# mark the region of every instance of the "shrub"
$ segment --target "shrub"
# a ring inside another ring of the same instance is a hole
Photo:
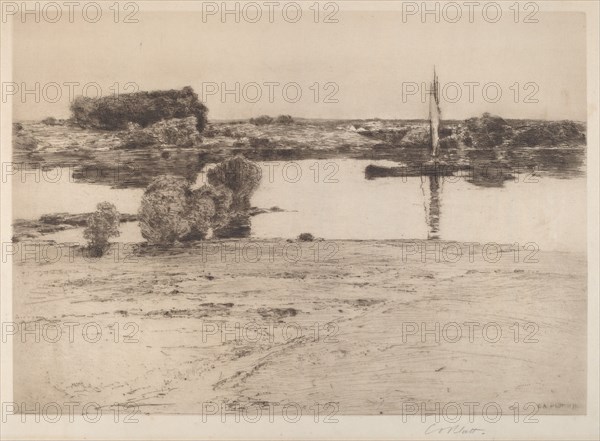
[[[138,215],[142,236],[151,244],[171,244],[177,241],[200,240],[205,238],[210,229],[226,231],[232,219],[243,215],[247,216],[247,211],[250,207],[249,197],[256,189],[260,181],[260,170],[258,166],[242,157],[235,157],[219,164],[208,172],[208,184],[196,189],[191,189],[191,181],[183,177],[166,175],[154,179],[145,190]]]
[[[203,133],[204,136],[208,138],[214,138],[217,134],[217,133],[216,129],[212,126],[207,126],[209,127],[206,127]]]
[[[443,138],[451,136],[453,132],[452,128],[444,126],[443,126],[439,128],[438,133],[440,138]]]
[[[159,177],[152,181],[145,191],[142,200],[139,212],[139,220],[142,236],[149,242],[153,244],[171,244],[177,241],[198,240],[205,238],[209,230],[218,228],[226,224],[229,220],[232,197],[231,192],[228,188],[205,185],[192,191],[190,181],[185,178],[167,175]]]
[[[272,124],[274,120],[273,119],[273,118],[267,115],[263,115],[256,118],[251,118],[249,122],[252,124],[257,125],[265,125]]]
[[[215,230],[223,227],[228,224],[231,217],[231,207],[233,198],[231,190],[223,186],[217,187],[210,185],[205,185],[197,189],[192,191],[189,203],[189,213],[191,230],[190,235],[194,238],[203,239],[209,228]]]
[[[241,156],[237,156],[224,161],[208,171],[208,182],[215,187],[223,186],[231,190],[233,197],[231,207],[233,211],[240,212],[250,209],[250,198],[259,185],[261,177],[261,170],[257,165]]]
[[[301,241],[306,242],[310,242],[314,241],[314,236],[310,233],[302,233],[298,236],[298,240]]]
[[[168,244],[173,243],[191,232],[191,228],[188,216],[188,199],[190,192],[189,188],[190,184],[185,178],[166,175],[155,179],[149,184],[144,193],[138,215],[142,236],[149,242],[155,244]]]
[[[479,118],[471,118],[466,121],[466,125],[471,137],[473,146],[478,147],[493,147],[501,145],[504,141],[512,136],[512,128],[507,124],[505,120],[500,117],[485,113]]]
[[[120,235],[119,229],[120,215],[115,206],[108,202],[102,202],[97,205],[97,211],[92,213],[87,220],[87,226],[84,231],[83,236],[87,240],[90,251],[94,256],[99,256],[103,255],[105,250],[108,245],[110,237],[115,237]]]
[[[422,147],[430,145],[430,136],[429,127],[421,126],[414,126],[409,128],[406,134],[402,139],[400,145],[404,147]]]
[[[183,118],[190,116],[196,116],[196,129],[201,133],[206,125],[208,109],[203,103],[199,101],[198,97],[191,87],[187,86],[180,90],[174,90],[145,92],[139,92],[106,97],[94,98],[80,96],[76,98],[71,105],[72,116],[75,123],[82,127],[90,127],[109,130],[122,130],[126,128],[129,121],[145,127],[164,119]]]
[[[527,146],[538,146],[542,145],[547,146],[554,146],[564,144],[576,144],[585,143],[586,137],[584,127],[572,121],[543,121],[539,122],[534,122],[530,123],[525,127],[520,128],[512,140],[512,145]]]
[[[53,117],[47,117],[41,121],[43,124],[52,126],[57,124],[57,120]]]
[[[454,149],[458,147],[458,142],[456,138],[452,137],[445,137],[440,140],[439,144],[441,149],[445,150]]]
[[[294,122],[293,118],[289,115],[280,115],[276,118],[275,122],[278,124],[291,124]]]
[[[190,147],[202,141],[196,126],[196,116],[192,116],[184,118],[174,118],[166,120],[162,120],[143,129],[139,124],[128,122],[127,131],[122,132],[118,135],[122,138],[121,146],[125,148],[134,148],[157,144],[166,145],[174,145],[180,147]]]
[[[150,128],[151,132],[157,137],[161,144],[170,145],[174,145],[182,147],[189,147],[201,141],[201,137],[197,129],[197,121],[195,116],[190,116],[185,118],[176,118],[160,121],[154,124]]]

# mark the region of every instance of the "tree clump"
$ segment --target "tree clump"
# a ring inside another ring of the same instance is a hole
[[[262,115],[256,118],[252,118],[248,121],[252,124],[259,126],[259,125],[282,124],[292,124],[294,121],[291,115],[280,115],[275,118],[267,115]]]
[[[512,144],[518,146],[553,146],[569,144],[585,144],[586,140],[585,128],[582,124],[571,121],[541,121],[530,123],[515,130],[518,131],[512,140]]]
[[[258,126],[259,125],[265,125],[272,124],[274,120],[273,119],[273,118],[267,115],[262,115],[260,116],[255,118],[251,118],[249,121],[250,123]]]
[[[280,124],[292,124],[294,121],[291,115],[280,115],[276,118],[275,123]]]
[[[261,169],[254,163],[241,156],[238,156],[224,161],[208,171],[208,182],[215,187],[223,186],[231,190],[233,195],[232,210],[239,212],[250,209],[250,197],[255,192],[259,185],[261,177]]]
[[[298,240],[304,242],[311,242],[315,240],[314,236],[310,233],[302,233],[298,236]]]
[[[191,116],[184,118],[174,118],[167,120],[162,120],[143,129],[138,123],[128,123],[127,130],[123,132],[119,135],[121,139],[121,147],[126,148],[134,148],[143,147],[151,145],[168,145],[180,147],[191,147],[201,142],[202,139],[197,129],[197,121],[195,116]]]
[[[58,121],[53,117],[48,117],[44,119],[41,122],[46,125],[53,126],[58,124]]]
[[[477,117],[471,118],[465,121],[466,127],[469,133],[465,135],[465,144],[475,147],[484,147],[486,148],[498,146],[511,139],[513,131],[510,125],[502,118],[485,112],[481,117]]]
[[[198,188],[193,188],[191,181],[183,177],[168,175],[159,177],[153,180],[146,189],[142,198],[138,217],[142,235],[150,244],[172,244],[176,242],[205,239],[209,233],[226,228],[233,219],[245,214],[250,207],[250,196],[256,189],[260,181],[260,169],[252,162],[240,157],[235,157],[219,164],[208,172],[208,183]]]
[[[88,247],[92,255],[97,257],[103,255],[108,246],[110,237],[115,237],[120,235],[119,229],[120,219],[120,215],[116,208],[112,203],[106,202],[97,203],[97,210],[88,217],[87,222],[87,226],[84,231],[83,236],[88,242]]]
[[[180,90],[155,91],[147,92],[147,91],[96,98],[81,96],[76,98],[71,105],[72,119],[78,126],[109,130],[125,130],[129,122],[138,124],[142,127],[147,127],[159,121],[177,118],[196,117],[196,129],[201,133],[206,125],[208,109],[198,98],[198,96],[191,87],[187,86]]]
[[[231,203],[231,192],[226,188],[215,188],[207,184],[197,189],[191,189],[191,182],[183,177],[168,175],[155,178],[146,189],[143,195],[138,217],[142,235],[147,241],[153,244],[171,244],[178,241],[200,240],[205,238],[210,229],[219,228],[228,222]]]

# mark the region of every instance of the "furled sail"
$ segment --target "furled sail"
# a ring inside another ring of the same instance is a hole
[[[439,85],[437,75],[434,67],[434,78],[431,84],[429,112],[431,143],[431,156],[435,159],[439,154],[439,132],[438,132],[440,123],[441,113],[439,106]]]

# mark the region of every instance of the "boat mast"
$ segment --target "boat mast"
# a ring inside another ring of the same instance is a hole
[[[430,123],[431,149],[430,153],[432,157],[435,158],[439,155],[439,135],[438,131],[440,123],[441,112],[439,106],[439,87],[438,78],[434,67],[434,76],[432,84],[431,82],[430,95],[429,115]]]

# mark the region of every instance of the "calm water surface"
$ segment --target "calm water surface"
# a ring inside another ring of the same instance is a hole
[[[538,182],[508,181],[501,187],[477,187],[463,178],[442,178],[433,183],[426,177],[364,179],[366,165],[397,165],[386,161],[338,159],[296,161],[293,166],[283,161],[259,163],[264,174],[260,186],[252,198],[252,205],[262,208],[278,207],[286,211],[259,215],[252,218],[252,238],[293,238],[304,231],[326,239],[419,239],[436,238],[459,241],[513,243],[536,242],[542,250],[586,250],[585,230],[582,226],[586,219],[586,178],[562,179],[546,177],[536,178]],[[67,169],[56,169],[53,176],[61,175],[57,182],[38,181],[27,175],[26,183],[16,180],[13,186],[13,218],[34,219],[44,214],[59,212],[78,213],[94,211],[97,202],[110,201],[123,213],[137,213],[143,189],[113,189],[108,186],[73,182]],[[136,223],[122,224],[119,242],[143,242]],[[82,241],[82,229],[73,229],[44,237],[58,241]],[[196,185],[202,185],[205,176],[201,172]]]

